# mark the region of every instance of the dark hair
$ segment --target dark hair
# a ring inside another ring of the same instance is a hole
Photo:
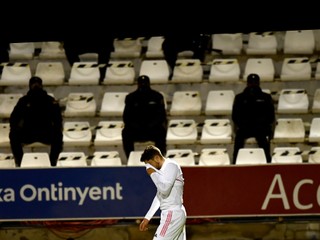
[[[147,161],[151,159],[155,156],[159,156],[163,157],[161,151],[156,147],[152,145],[148,145],[150,146],[147,146],[141,156],[140,161],[143,162]]]
[[[259,85],[260,83],[260,78],[258,74],[252,73],[248,75],[247,80],[247,84],[252,85]]]
[[[36,85],[40,87],[42,87],[42,79],[40,77],[34,76],[30,78],[29,83],[29,87],[30,89],[33,88],[34,85]]]

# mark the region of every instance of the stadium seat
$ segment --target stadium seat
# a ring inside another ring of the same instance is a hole
[[[34,57],[35,51],[35,43],[33,42],[12,42],[10,43],[9,44],[9,57],[10,61],[14,61],[23,59],[30,60]]]
[[[268,55],[272,54],[273,55],[277,54],[277,50],[278,46],[277,38],[274,32],[250,32],[248,36],[248,45],[246,49],[246,53],[249,55]]]
[[[308,155],[308,160],[307,158],[308,163],[316,163],[316,164],[320,163],[320,147],[318,146],[313,146],[315,147],[311,147],[311,148]]]
[[[67,99],[66,108],[64,112],[64,116],[69,117],[76,117],[80,116],[85,117],[91,117],[95,116],[97,107],[95,98],[93,93],[91,92],[84,92],[80,93],[69,93]]]
[[[136,58],[140,57],[142,49],[142,38],[115,38],[113,43],[114,49],[113,53],[112,51],[111,54],[111,58]]]
[[[233,59],[214,59],[210,67],[210,71],[209,76],[208,78],[209,82],[221,82],[238,81],[240,78],[241,71],[239,61],[235,58],[231,58]]]
[[[43,80],[43,85],[61,85],[64,83],[65,79],[65,72],[64,67],[62,62],[38,62],[37,66],[36,67],[35,75],[39,77]]]
[[[311,54],[314,52],[315,48],[315,38],[313,30],[287,30],[289,31],[285,31],[283,47],[284,54]]]
[[[10,127],[10,123],[0,123],[0,147],[10,147],[10,141],[9,137]]]
[[[241,148],[240,150],[239,148],[238,154],[236,160],[236,165],[249,165],[262,164],[266,164],[267,162],[267,160],[263,149],[261,148]]]
[[[93,153],[93,157],[91,161],[91,166],[96,166],[111,167],[122,166],[121,157],[120,159],[119,152],[115,151],[96,151]]]
[[[171,101],[170,115],[175,116],[180,115],[200,115],[202,106],[201,96],[199,91],[194,91],[190,90],[192,91],[175,91],[173,95],[172,102]]]
[[[248,58],[246,62],[246,63],[243,76],[243,80],[246,80],[248,75],[252,73],[257,73],[260,77],[260,81],[273,81],[275,76],[275,67],[272,58]]]
[[[87,162],[87,158],[84,152],[61,152],[59,155],[57,163],[57,167],[84,167],[88,166]]]
[[[171,82],[175,83],[190,82],[202,82],[203,76],[203,69],[201,65],[201,63],[199,59],[177,59],[173,70],[173,74]]]
[[[318,89],[315,89],[314,96],[313,94],[312,109],[311,107],[312,113],[320,113],[320,88],[316,88]]]
[[[229,119],[206,119],[202,128],[202,131],[200,139],[201,144],[218,144],[231,143],[232,141],[232,129],[231,124]]]
[[[312,119],[309,132],[308,141],[311,143],[315,142],[320,143],[320,118],[316,117],[312,118]]]
[[[283,114],[284,113],[297,113],[295,114],[302,113],[307,113],[309,109],[309,101],[307,93],[305,89],[282,89],[279,96],[277,108],[277,113]]]
[[[70,77],[68,80],[69,85],[98,85],[99,83],[100,76],[100,72],[98,64],[95,62],[75,62],[72,66],[70,72]]]
[[[132,84],[134,83],[135,73],[134,65],[132,61],[128,60],[113,60],[109,61],[108,66],[106,70],[106,74],[104,80],[103,78],[102,84],[108,85],[109,84]]]
[[[311,64],[309,60],[309,58],[304,57],[301,57],[297,58],[284,58],[282,64],[280,75],[280,80],[283,81],[297,81],[310,80],[312,75],[312,69]]]
[[[169,121],[166,138],[167,144],[192,144],[196,142],[198,134],[197,127],[195,120],[191,119],[171,119]]]
[[[230,115],[232,112],[232,108],[235,96],[235,94],[233,90],[210,90],[207,96],[205,110],[205,114],[208,115]]]
[[[39,54],[39,58],[42,59],[65,59],[66,57],[65,50],[63,46],[63,43],[58,41],[45,41],[41,43],[41,51]]]
[[[169,149],[168,151],[167,149],[166,157],[169,158],[176,160],[179,164],[181,166],[195,166],[196,164],[194,154],[192,150],[193,149]]]
[[[94,141],[94,145],[97,146],[119,145],[122,145],[122,130],[124,126],[124,125],[123,121],[100,121],[97,126],[96,129],[96,133]]]
[[[203,148],[201,151],[199,161],[199,166],[217,166],[230,165],[230,158],[228,152],[226,148]]]
[[[212,54],[217,55],[217,54],[228,55],[239,55],[242,53],[243,47],[243,34],[241,33],[217,33],[211,35],[212,41]]]
[[[140,67],[139,76],[143,75],[147,75],[150,79],[150,83],[153,84],[164,83],[168,83],[170,72],[168,63],[164,60],[143,60]]]
[[[27,152],[23,154],[23,157],[21,162],[21,166],[22,168],[26,168],[30,167],[32,168],[45,167],[51,167],[49,155],[47,152]]]
[[[154,36],[150,37],[147,43],[146,57],[149,58],[163,58],[164,56],[164,54],[162,48],[162,44],[164,41],[164,36]]]
[[[15,168],[15,161],[12,153],[0,153],[0,168]]]
[[[105,92],[103,96],[100,112],[100,116],[122,116],[125,106],[125,99],[128,92]]]
[[[273,141],[276,143],[282,142],[293,143],[304,142],[305,138],[305,127],[302,118],[278,118],[276,122],[276,126],[275,127]]]
[[[12,112],[18,101],[23,95],[24,94],[18,93],[0,93],[0,118],[9,118]]]
[[[88,147],[91,143],[92,135],[92,131],[90,127],[90,123],[87,121],[66,121],[64,122],[63,133],[63,138],[64,146],[86,146]]]
[[[18,86],[16,85],[23,86],[28,86],[30,78],[31,78],[32,74],[30,65],[27,63],[15,62],[13,63],[3,63],[3,68],[0,80],[0,85],[3,86]]]
[[[300,149],[299,147],[275,147],[272,154],[272,163],[278,163],[282,164],[289,163],[302,163],[303,161],[303,160]]]
[[[145,167],[145,163],[140,161],[141,156],[143,152],[144,151],[131,151],[127,162],[127,166],[134,166]]]

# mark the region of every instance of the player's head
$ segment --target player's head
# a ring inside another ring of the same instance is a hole
[[[163,156],[159,148],[156,147],[152,145],[148,145],[150,146],[147,146],[141,156],[140,160],[141,162],[145,162],[151,160],[156,156],[158,156],[162,158]]]

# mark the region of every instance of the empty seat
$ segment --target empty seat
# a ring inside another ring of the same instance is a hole
[[[32,59],[34,55],[35,51],[35,46],[34,42],[19,42],[13,43],[9,43],[9,58],[10,60],[25,59]]]
[[[0,80],[0,85],[5,85],[9,86],[16,85],[28,86],[29,82],[29,78],[30,79],[32,75],[30,65],[26,63],[22,63],[17,62],[13,63],[4,63],[4,64]]]
[[[62,59],[66,58],[65,50],[62,42],[56,41],[46,41],[41,43],[41,51],[39,54],[39,58],[42,59]]]
[[[230,165],[230,158],[228,152],[226,148],[205,148],[201,150],[199,161],[199,166],[217,166]]]
[[[273,141],[276,142],[287,142],[291,143],[304,142],[305,138],[305,127],[302,119],[300,118],[280,118],[278,119],[277,119],[275,128],[274,133]]]
[[[299,58],[284,58],[281,69],[280,78],[281,81],[293,81],[310,80],[312,75],[312,69],[311,64],[309,60],[309,58],[303,57]]]
[[[95,62],[75,62],[72,66],[70,73],[70,77],[68,81],[69,85],[97,85],[99,84],[100,74],[99,65]]]
[[[170,115],[174,116],[179,115],[200,115],[202,106],[201,98],[200,93],[199,91],[175,91],[173,95],[170,111]]]
[[[116,60],[112,61],[113,60],[109,61],[108,66],[106,70],[106,74],[104,79],[102,83],[105,84],[133,84],[135,76],[135,71],[134,66],[132,61],[127,60],[119,61],[121,60],[115,61]]]
[[[39,62],[36,67],[35,75],[39,77],[43,80],[43,85],[61,85],[64,83],[65,79],[65,71],[62,62]]]
[[[309,101],[307,93],[305,89],[282,89],[280,93],[279,99],[278,101],[277,112],[280,113],[307,113],[308,111],[309,105]]]
[[[24,94],[18,93],[0,93],[0,117],[3,118],[9,118],[11,114],[11,113],[19,100],[23,95]]]
[[[111,57],[114,58],[136,58],[140,56],[141,55],[142,45],[142,38],[115,38],[113,42],[114,51],[112,52],[111,53]]]
[[[92,136],[92,132],[90,127],[90,123],[86,121],[66,121],[65,123],[64,121],[63,138],[64,146],[89,146],[91,143]]]
[[[240,150],[239,148],[238,154],[236,158],[236,164],[239,165],[249,165],[262,164],[266,164],[267,162],[267,161],[264,150],[261,148],[241,148]]]
[[[162,44],[164,41],[164,36],[153,36],[151,37],[150,37],[147,43],[147,47],[146,56],[148,58],[160,58],[164,57],[164,54],[162,48]]]
[[[139,76],[143,75],[147,75],[150,79],[150,83],[152,84],[161,83],[167,83],[169,78],[170,73],[169,66],[166,60],[143,60],[141,63],[140,69]]]
[[[120,156],[119,157],[119,152],[115,151],[95,151],[93,154],[91,162],[91,166],[102,166],[109,167],[122,166],[122,164]]]
[[[240,74],[241,72],[239,63],[237,59],[233,58],[231,59],[214,59],[211,66],[210,67],[209,82],[217,82],[234,81],[238,81],[240,78]]]
[[[100,112],[100,116],[122,116],[124,110],[125,104],[125,99],[128,92],[105,92],[103,96]]]
[[[289,30],[291,31],[286,31],[284,37],[283,50],[285,54],[311,54],[314,52],[315,48],[315,38],[313,30]]]
[[[250,55],[257,55],[264,54],[262,55],[276,54],[277,50],[278,44],[276,36],[273,32],[250,32],[248,38],[248,45],[246,49],[246,53]]]
[[[67,99],[66,108],[64,112],[64,116],[68,117],[85,116],[91,116],[91,117],[95,116],[97,107],[96,105],[96,101],[94,97],[94,94],[90,92],[84,92],[82,93],[69,93]]]
[[[124,125],[123,121],[100,121],[97,126],[96,129],[96,133],[94,141],[94,145],[96,146],[117,145],[121,145],[122,143],[122,130],[124,126]]]
[[[57,167],[85,167],[88,165],[87,162],[87,158],[84,152],[61,152],[59,155],[57,163]]]
[[[237,55],[241,54],[243,47],[243,41],[242,37],[243,37],[242,33],[219,33],[215,34],[212,34],[211,39],[212,37],[212,52],[213,54],[232,55]]]
[[[0,168],[13,168],[15,167],[15,163],[14,158],[12,153],[0,153]]]
[[[0,147],[9,147],[10,145],[9,133],[10,131],[10,124],[8,123],[0,123]]]
[[[201,63],[199,59],[177,59],[173,71],[172,82],[201,82],[203,77],[203,69],[201,65]]]
[[[235,94],[233,90],[210,90],[207,96],[205,110],[205,114],[208,115],[230,115],[232,112],[232,108],[235,96]]]
[[[141,156],[143,152],[144,151],[131,151],[127,162],[127,166],[136,166],[145,167],[145,163],[140,161]]]
[[[166,138],[167,144],[192,144],[196,142],[198,134],[197,130],[197,126],[195,120],[191,119],[171,119],[169,121]]]
[[[309,133],[308,140],[310,142],[320,142],[320,118],[314,117],[311,122]]]
[[[27,152],[29,153],[24,153],[22,159],[21,163],[21,167],[36,167],[34,168],[41,167],[51,167],[49,155],[47,152]]]
[[[320,80],[320,61],[317,61],[316,65],[315,74],[314,73],[315,77],[315,80]]]
[[[202,128],[202,131],[200,139],[201,144],[216,144],[231,143],[232,141],[232,129],[231,124],[229,119],[206,119]]]
[[[308,159],[307,159],[309,163],[318,163],[316,164],[320,163],[320,147],[318,146],[314,146],[316,147],[311,147],[311,148],[308,155]]]
[[[196,166],[194,154],[192,150],[190,149],[169,149],[168,151],[167,149],[166,157],[169,158],[176,160],[179,164],[181,166]]]
[[[243,79],[245,79],[246,80],[248,75],[254,73],[259,75],[260,77],[260,81],[273,81],[274,79],[275,73],[275,69],[274,64],[272,58],[248,58],[246,62],[245,68],[244,70]]]
[[[272,163],[302,163],[303,161],[300,149],[299,147],[275,147],[273,151],[272,158]]]
[[[320,88],[319,88],[317,89],[316,89],[313,96],[312,107],[312,113],[320,113]]]

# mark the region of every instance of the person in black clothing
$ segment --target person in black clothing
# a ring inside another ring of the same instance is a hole
[[[235,137],[233,157],[233,164],[236,164],[236,159],[239,149],[244,147],[246,139],[253,137],[255,138],[259,147],[263,148],[267,159],[267,163],[271,163],[270,145],[270,141],[273,135],[273,129],[275,121],[275,111],[273,101],[271,95],[263,92],[260,86],[260,77],[256,74],[249,74],[247,78],[247,86],[242,93],[237,94],[234,100],[232,114],[232,119],[234,123],[235,131]]]
[[[151,89],[149,76],[143,75],[138,77],[138,85],[137,89],[126,96],[123,117],[124,127],[122,131],[122,137],[123,147],[127,158],[129,158],[130,152],[134,150],[134,143],[141,141],[153,141],[156,147],[160,149],[162,153],[166,153],[166,140],[167,122],[167,118],[164,98],[162,94],[155,90]]]
[[[58,102],[43,89],[42,80],[41,78],[34,76],[29,81],[29,89],[26,95],[20,98],[13,110],[10,116],[10,132],[9,134],[11,149],[15,159],[16,166],[20,166],[23,155],[23,146],[26,144],[30,144],[35,142],[39,142],[51,146],[50,153],[50,158],[51,166],[56,166],[59,155],[63,147],[63,121],[60,107]]]

